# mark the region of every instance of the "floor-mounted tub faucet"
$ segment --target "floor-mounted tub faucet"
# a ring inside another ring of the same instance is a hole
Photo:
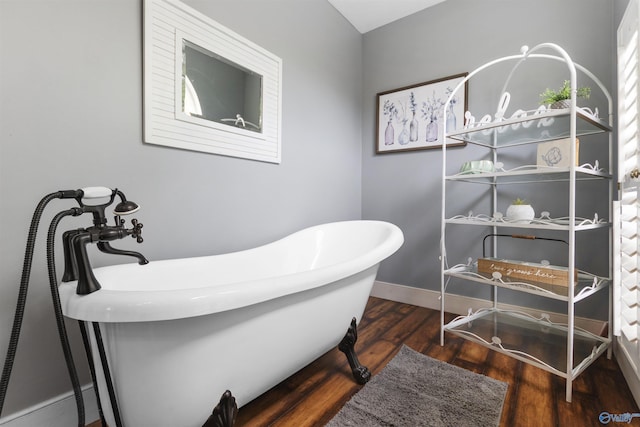
[[[136,257],[140,264],[148,264],[147,258],[136,252],[118,250],[110,246],[109,241],[131,236],[142,242],[141,232],[143,225],[132,219],[132,228],[127,230],[120,216],[135,212],[139,209],[138,205],[126,199],[122,191],[101,187],[90,187],[74,190],[59,190],[46,195],[40,200],[34,211],[29,228],[14,320],[4,365],[0,379],[0,418],[1,418],[10,377],[16,353],[24,315],[37,234],[44,211],[50,202],[57,199],[74,199],[79,206],[64,210],[54,216],[49,227],[46,246],[49,281],[57,327],[64,356],[72,385],[78,413],[78,426],[85,426],[85,414],[82,390],[75,365],[67,333],[58,291],[58,281],[55,271],[55,260],[54,251],[57,226],[62,219],[68,216],[79,216],[86,213],[92,213],[94,226],[83,229],[72,230],[63,234],[65,258],[65,271],[63,281],[78,280],[77,293],[87,294],[101,288],[93,275],[86,251],[86,244],[95,242],[101,251],[114,254],[130,255]],[[105,209],[114,202],[116,195],[121,199],[114,211],[116,222],[113,226],[107,225]],[[83,337],[87,336],[84,322],[80,321],[80,327]],[[100,411],[101,425],[107,425],[101,410]],[[89,357],[89,365],[94,373],[93,361]],[[94,389],[99,390],[93,374]],[[89,348],[85,339],[85,349]],[[117,407],[112,400],[112,407]],[[107,199],[107,203],[99,203]],[[92,204],[91,199],[97,203]],[[100,404],[98,396],[98,408]]]
[[[122,191],[99,187],[91,187],[79,191],[76,199],[83,213],[91,213],[93,217],[93,227],[66,231],[63,235],[63,242],[65,265],[65,271],[62,278],[63,282],[78,280],[76,294],[85,295],[96,291],[101,288],[93,272],[87,253],[86,246],[90,243],[96,243],[99,250],[105,253],[137,257],[140,266],[149,262],[143,255],[137,252],[117,249],[112,247],[109,242],[131,236],[140,244],[143,240],[141,235],[143,225],[134,218],[131,222],[133,227],[129,229],[125,228],[125,220],[120,216],[138,212],[139,206],[135,203],[127,200]],[[113,212],[115,216],[115,225],[108,226],[105,213],[105,209],[112,204],[116,196],[120,196],[121,202],[117,204]],[[88,205],[85,201],[89,199],[105,198],[110,197],[106,203],[93,205]]]

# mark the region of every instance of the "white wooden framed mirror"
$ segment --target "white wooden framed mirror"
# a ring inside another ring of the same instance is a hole
[[[281,162],[281,104],[282,62],[280,58],[218,23],[214,20],[177,0],[144,0],[144,139],[146,143],[275,163]]]

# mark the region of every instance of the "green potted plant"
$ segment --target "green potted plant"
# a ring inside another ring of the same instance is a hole
[[[506,219],[512,222],[519,223],[529,223],[533,220],[535,216],[535,212],[532,206],[523,199],[517,197],[508,208],[506,212]]]
[[[569,80],[565,80],[562,86],[559,90],[555,90],[547,88],[544,92],[540,94],[540,103],[543,105],[550,105],[553,109],[570,108],[571,89]],[[577,89],[576,93],[576,97],[588,99],[591,93],[591,88],[585,86]]]

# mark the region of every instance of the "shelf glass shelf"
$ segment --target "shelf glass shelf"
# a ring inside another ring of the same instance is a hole
[[[444,220],[446,224],[451,224],[498,227],[499,228],[511,228],[530,229],[549,230],[570,231],[570,223],[569,217],[561,218],[551,218],[547,216],[542,216],[534,219],[529,223],[510,221],[499,212],[491,216],[484,214],[475,214],[471,212],[467,215],[458,215]],[[583,231],[611,227],[608,221],[598,218],[597,215],[592,219],[574,217],[575,231]]]
[[[566,167],[561,168],[557,167],[542,167],[530,165],[532,166],[524,166],[510,170],[501,170],[493,172],[471,173],[462,173],[446,176],[444,180],[488,184],[507,184],[520,183],[543,182],[568,182],[570,178],[570,168]],[[583,165],[575,168],[576,180],[580,181],[602,179],[612,179],[612,175],[605,171],[589,165]]]
[[[574,328],[573,353],[573,370],[567,374],[567,348],[568,326],[551,322],[545,313],[539,319],[523,313],[495,309],[483,309],[466,316],[460,316],[443,327],[447,331],[518,359],[537,366],[560,376],[574,378],[610,346],[610,339],[593,334],[579,328]]]
[[[464,129],[446,135],[450,138],[478,145],[492,147],[496,146],[505,147],[540,142],[570,137],[570,127],[571,109],[550,109],[538,114],[532,113],[525,117],[507,119],[500,122],[493,122],[470,129]],[[611,127],[582,109],[578,107],[576,111],[576,137],[610,131]]]
[[[487,285],[520,291],[562,301],[568,301],[568,287],[530,281],[510,279],[506,277],[502,277],[499,279],[493,279],[491,274],[478,272],[477,269],[477,264],[460,264],[448,269],[444,271],[444,275],[448,277],[453,277]],[[574,302],[580,301],[607,287],[610,283],[610,279],[594,275],[580,270],[578,274],[578,279],[574,287]]]

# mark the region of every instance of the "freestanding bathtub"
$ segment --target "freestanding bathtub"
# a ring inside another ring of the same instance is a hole
[[[147,265],[127,264],[98,268],[93,272],[103,288],[88,295],[76,295],[76,282],[63,283],[59,289],[64,315],[70,318],[99,323],[123,426],[129,427],[152,426],[202,426],[225,390],[230,390],[239,407],[247,403],[337,345],[344,336],[353,318],[360,320],[381,261],[393,254],[403,244],[403,234],[394,224],[377,221],[345,221],[311,227],[264,246],[229,254],[151,262]],[[93,335],[92,337],[101,401],[109,425],[115,425]]]

